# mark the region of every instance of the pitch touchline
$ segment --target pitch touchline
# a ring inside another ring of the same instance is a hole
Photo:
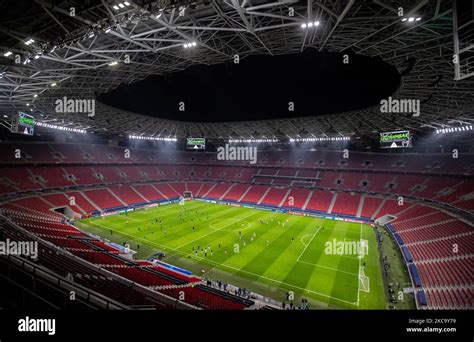
[[[339,298],[328,295],[318,292],[290,284],[261,275],[238,268],[224,264],[220,264],[216,262],[208,260],[204,258],[184,253],[186,255],[190,256],[193,258],[199,259],[206,263],[212,264],[216,266],[222,266],[236,271],[245,273],[274,282],[278,284],[282,284],[290,287],[309,292],[325,297],[346,303],[351,305],[358,306],[358,304],[340,299]]]
[[[169,212],[163,215],[155,216],[154,216],[150,219],[140,220],[134,219],[127,216],[126,217],[119,215],[119,217],[121,217],[125,219],[130,219],[134,221],[139,223],[144,222],[151,221],[156,218],[169,216],[182,211],[183,210],[174,210],[171,212]],[[198,205],[200,206],[195,206],[191,209],[191,208],[188,209],[192,210],[203,206],[205,205]],[[163,206],[158,206],[156,207],[152,207],[151,209],[159,208]],[[144,211],[144,209],[142,209],[137,213],[139,213],[142,211]]]
[[[174,210],[171,212],[169,212],[163,215],[153,216],[151,219],[141,220],[132,219],[132,221],[133,220],[138,223],[150,221],[153,221],[154,219],[167,217],[177,213],[181,212],[181,210]],[[205,205],[199,205],[197,206],[192,207],[194,208],[189,208],[190,210],[194,210],[203,206]],[[131,219],[127,217],[122,216],[118,216],[124,219]],[[178,221],[176,220],[172,220],[172,222]],[[159,207],[155,207],[152,209],[157,208]],[[90,222],[94,222],[96,221],[92,221]],[[226,210],[225,208],[224,210]]]
[[[126,220],[132,220],[138,223],[146,222],[151,221],[160,217],[164,217],[172,215],[176,213],[180,212],[180,210],[176,210],[167,213],[163,215],[154,216],[148,219],[143,220],[139,220],[126,216],[119,215],[117,216]],[[153,207],[153,209],[155,208],[159,208],[157,207]],[[98,220],[100,219],[98,218],[97,218]],[[144,210],[146,209],[141,209]]]
[[[282,284],[291,287],[299,289],[303,291],[307,291],[315,294],[343,302],[351,305],[355,305],[357,304],[353,303],[328,295],[311,290],[310,290],[297,286],[280,281],[261,275],[246,271],[242,269],[236,268],[228,265],[215,263],[216,262],[211,262],[218,266],[220,265],[221,266],[229,268],[235,270],[239,272],[243,272],[248,274],[274,282],[278,284]],[[201,256],[197,258],[201,259]]]
[[[136,240],[141,240],[146,242],[157,246],[161,248],[171,250],[176,252],[185,256],[190,256],[195,259],[199,259],[206,263],[212,264],[216,266],[221,266],[261,278],[274,282],[278,284],[282,284],[291,287],[319,295],[325,297],[329,298],[352,305],[359,306],[358,302],[356,303],[349,302],[344,300],[311,290],[307,289],[270,278],[265,276],[250,272],[231,266],[214,262],[201,257],[195,256],[191,254],[182,252],[174,248],[165,246],[157,243],[119,231],[118,230],[103,226],[99,224],[95,223],[97,225],[102,227],[119,233],[120,234],[129,236]]]
[[[220,264],[213,261],[211,261],[201,257],[196,257],[191,254],[184,254],[192,257],[190,258],[195,258],[203,260],[206,263],[214,264],[216,266],[222,266],[236,271],[245,273],[274,282],[278,284],[282,284],[287,286],[316,294],[325,297],[346,303],[351,305],[358,306],[358,304],[340,299],[339,298],[328,295],[318,292],[290,284],[261,275],[238,268],[224,264]]]
[[[191,255],[192,257],[192,254],[188,254],[180,251],[174,248],[159,244],[159,243],[145,239],[145,238],[138,237],[131,234],[126,233],[119,230],[104,226],[100,224],[91,222],[89,225],[95,225],[118,233],[121,235],[129,236],[130,237],[134,240],[138,240],[146,242],[146,243],[154,245],[160,248],[165,250],[169,250],[174,252],[178,252],[175,254],[182,254],[186,256]]]

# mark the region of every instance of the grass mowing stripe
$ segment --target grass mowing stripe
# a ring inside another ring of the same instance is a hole
[[[310,244],[309,242],[305,247],[305,253],[301,253],[300,256],[299,264],[303,261],[307,265],[312,265],[313,269],[308,271],[305,277],[306,281],[306,288],[311,288],[316,290],[320,295],[324,294],[325,296],[337,298],[346,302],[353,302],[347,300],[346,296],[341,294],[335,297],[332,293],[333,283],[338,270],[337,268],[330,267],[325,265],[324,262],[326,256],[324,246],[326,241],[334,234],[340,234],[340,233],[331,229],[322,228],[325,226],[319,226],[322,227],[318,230],[318,234],[314,234]],[[292,271],[295,277],[301,270],[301,265],[298,265]],[[335,223],[330,224],[334,225]]]
[[[252,290],[253,286],[267,292],[261,293],[271,297],[273,293],[283,300],[283,290],[293,290],[295,294],[315,299],[320,306],[327,302],[330,306],[356,308],[358,280],[358,262],[353,257],[329,255],[324,254],[324,242],[333,238],[355,240],[360,239],[360,226],[349,222],[338,221],[230,206],[193,201],[185,203],[184,208],[177,210],[179,204],[171,204],[128,213],[131,222],[126,225],[123,217],[109,216],[104,218],[84,220],[87,225],[77,222],[79,226],[97,233],[99,228],[105,233],[111,229],[114,233],[110,238],[135,241],[147,248],[165,251],[173,264],[200,272],[199,265],[210,265],[210,270],[217,269],[227,272],[226,281],[231,282],[233,278],[242,286]],[[360,294],[359,308],[384,308],[383,290],[379,289],[380,280],[373,283],[371,278],[370,293]],[[367,263],[365,274],[370,278],[376,276],[381,278],[377,257],[378,254],[372,253],[366,257]],[[203,246],[211,245],[214,254],[205,256],[200,254],[196,256],[191,247],[198,243]],[[364,238],[368,240],[371,247],[376,245],[374,232],[367,226],[363,225],[362,232]],[[164,226],[171,225],[172,229],[166,228],[167,235],[160,231],[159,225],[154,225],[155,217],[163,217]],[[240,253],[233,253],[233,244],[240,244]],[[319,225],[324,225],[324,230],[316,230]],[[248,242],[245,247],[241,247],[244,239]],[[238,233],[238,230],[242,230],[242,241]],[[282,289],[277,292],[270,289]],[[224,254],[224,247],[229,251]],[[220,242],[221,248],[217,247]]]
[[[313,240],[314,238],[321,228],[320,226],[318,229],[313,235],[310,240],[296,260],[297,262],[300,261],[301,256],[305,253],[306,250]]]
[[[238,212],[238,208],[234,207],[227,207],[222,208],[212,208],[212,211],[206,211],[209,215],[210,219],[208,221],[202,222],[203,226],[194,225],[194,223],[191,225],[197,228],[194,232],[189,230],[189,225],[185,222],[179,225],[179,230],[173,236],[174,238],[177,234],[179,236],[173,239],[169,242],[173,247],[178,249],[189,244],[189,238],[192,234],[197,233],[203,231],[205,234],[194,240],[198,240],[206,236],[216,230],[212,229],[208,229],[211,222],[217,219],[221,218],[226,219],[229,215],[233,215],[234,213]],[[182,227],[187,229],[181,229]]]
[[[241,269],[255,272],[270,268],[280,255],[285,255],[286,250],[290,246],[292,237],[294,240],[294,237],[297,232],[296,225],[305,219],[300,217],[294,219],[292,223],[288,226],[275,230],[278,234],[269,244],[260,250],[258,254],[253,256],[249,258],[247,264]]]
[[[245,266],[248,260],[252,258],[252,254],[247,252],[254,247],[260,247],[260,249],[265,248],[263,240],[269,236],[261,231],[260,232],[261,227],[255,223],[250,230],[246,230],[242,235],[243,239],[247,238],[250,240],[254,232],[258,233],[255,240],[244,248],[246,253],[233,253],[233,248],[229,249],[232,253],[224,253],[222,247],[214,257],[215,260],[219,262],[239,269]],[[221,231],[216,241],[224,246],[227,242],[229,246],[234,247],[235,243],[239,245],[239,250],[242,243],[238,231],[232,232],[225,232]],[[268,217],[274,216],[275,214],[261,211],[256,211],[257,217],[254,219],[259,221]]]
[[[150,235],[148,230],[145,229],[140,232],[134,233],[138,236],[143,235],[144,238],[148,235],[147,239],[150,239],[154,241],[160,241],[164,244],[165,243],[173,245],[175,240],[178,240],[184,238],[189,234],[189,230],[186,229],[189,228],[189,222],[182,222],[178,219],[174,219],[170,221],[165,221],[164,231],[160,226],[160,231],[156,231],[158,234],[153,233]],[[206,214],[217,212],[219,211],[217,208],[207,207]],[[129,229],[126,231],[130,232],[138,226],[136,225],[129,225]],[[232,208],[227,208],[219,212],[219,215],[222,215],[226,213],[226,210],[232,210]],[[196,207],[193,207],[190,211],[196,211]],[[178,213],[173,212],[174,215]],[[193,224],[197,226],[194,222]],[[173,228],[171,229],[171,225]]]
[[[309,264],[307,265],[312,265],[315,267],[322,268],[333,271],[338,272],[344,273],[350,275],[358,277],[359,275],[359,274],[343,271],[339,269],[330,267],[325,267],[327,266],[320,265],[316,263],[316,264],[303,261],[297,261],[300,263]]]
[[[173,250],[186,256],[191,256],[191,258],[199,260],[204,263],[209,263],[218,266],[231,269],[236,271],[245,273],[253,276],[258,278],[262,278],[281,285],[285,285],[291,288],[293,288],[323,296],[324,297],[330,298],[330,296],[323,294],[291,284],[285,282],[260,275],[250,272],[237,268],[224,264],[216,263],[212,261],[205,258],[201,257],[192,256],[192,254],[183,253],[176,249],[167,247],[150,241],[147,241],[141,238],[137,238],[144,241],[150,243],[166,250]],[[344,302],[348,304],[353,304],[337,298],[331,298],[337,301]],[[126,235],[130,235],[125,233],[117,231],[121,234]],[[109,229],[108,227],[102,227]],[[93,223],[97,225],[99,224]],[[111,229],[115,231],[117,230]]]
[[[192,243],[205,237],[220,231],[221,230],[225,227],[232,225],[232,223],[229,224],[217,230],[213,231],[212,231],[202,236],[188,242],[175,248],[179,249]],[[256,214],[251,212],[249,215],[247,215],[242,218],[236,219],[240,221],[241,221],[246,218],[252,216]]]

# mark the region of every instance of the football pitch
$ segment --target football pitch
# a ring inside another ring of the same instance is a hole
[[[295,295],[294,303],[298,305],[301,297],[307,298],[312,308],[385,309],[385,296],[375,232],[370,225],[303,216],[196,201],[187,201],[184,205],[174,204],[139,210],[117,215],[87,219],[75,222],[79,228],[118,243],[128,242],[131,249],[137,251],[140,258],[149,257],[159,251],[166,253],[165,261],[192,271],[196,274],[222,280],[226,282],[287,303],[286,296],[289,291]],[[362,241],[364,248],[356,250],[349,248]]]

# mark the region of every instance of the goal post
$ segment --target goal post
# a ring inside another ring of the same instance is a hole
[[[192,191],[184,191],[183,194],[184,199],[187,200],[191,200],[193,199],[193,195]]]
[[[360,276],[359,279],[359,287],[360,291],[361,291],[365,292],[370,293],[370,282],[368,277],[366,276]]]
[[[365,275],[365,264],[363,265],[360,264],[365,255],[368,255],[369,247],[369,245],[368,240],[362,239],[360,239],[359,244],[359,257],[358,255],[359,261],[359,290],[362,291],[366,292],[370,292],[370,281],[369,277]]]
[[[359,290],[365,292],[370,293],[370,279],[365,274],[365,267],[361,266],[359,268]]]

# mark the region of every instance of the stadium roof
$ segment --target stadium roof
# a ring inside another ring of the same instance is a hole
[[[168,137],[202,136],[220,138],[254,138],[369,135],[381,131],[405,129],[421,132],[462,124],[473,124],[474,117],[474,62],[461,53],[472,49],[471,29],[463,30],[462,18],[455,18],[452,2],[439,0],[401,1],[394,2],[389,0],[353,1],[236,0],[195,2],[187,1],[93,1],[85,2],[36,0],[20,6],[14,1],[3,1],[0,10],[0,107],[10,113],[19,110],[41,111],[43,115],[38,120],[65,126],[85,129],[100,134],[126,134]],[[348,113],[290,119],[221,123],[192,123],[153,118],[120,110],[98,103],[95,116],[91,118],[83,113],[55,113],[53,102],[65,96],[78,99],[95,98],[96,94],[112,90],[120,85],[140,80],[151,74],[163,74],[185,69],[191,65],[220,63],[231,60],[237,55],[241,58],[256,54],[274,55],[300,52],[310,47],[324,50],[376,56],[397,67],[402,76],[402,83],[394,98],[421,100],[421,115],[415,118],[412,114],[380,113],[380,106]],[[319,26],[302,28],[302,24],[319,22]],[[459,64],[453,64],[453,55],[459,53]],[[193,42],[197,43],[187,49],[183,46]],[[404,9],[403,17],[399,15],[399,7]],[[15,63],[16,54],[20,56],[20,63]],[[124,63],[127,54],[131,63]],[[6,117],[2,125],[9,126]],[[72,7],[76,12],[70,16]]]

